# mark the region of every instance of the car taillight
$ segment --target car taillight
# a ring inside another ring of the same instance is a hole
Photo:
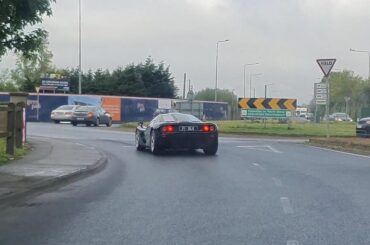
[[[89,118],[94,116],[94,113],[93,112],[89,112],[87,115],[88,118],[89,116]]]
[[[202,130],[204,132],[214,132],[215,131],[215,127],[212,125],[203,125]]]
[[[162,127],[162,132],[165,133],[173,133],[174,131],[174,127],[172,125],[169,125]]]

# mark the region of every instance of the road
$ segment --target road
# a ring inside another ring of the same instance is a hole
[[[29,135],[60,138],[94,147],[109,157],[107,167],[97,174],[47,192],[0,211],[0,244],[211,244],[291,244],[357,244],[370,244],[370,158],[330,151],[304,145],[273,140],[221,138],[218,156],[213,157],[205,156],[200,151],[193,154],[183,153],[154,156],[146,152],[137,152],[133,145],[133,134],[107,130],[102,128],[73,127],[69,125],[29,124]]]

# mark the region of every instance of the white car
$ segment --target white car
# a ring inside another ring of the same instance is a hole
[[[51,121],[52,119],[55,123],[59,123],[62,121],[70,122],[71,120],[71,118],[76,109],[77,109],[81,106],[77,105],[64,105],[57,108],[51,112]]]

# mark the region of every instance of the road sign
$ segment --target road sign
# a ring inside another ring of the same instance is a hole
[[[266,118],[277,119],[286,118],[291,116],[291,111],[287,110],[277,110],[267,109],[263,110],[253,109],[246,109],[248,110],[243,109],[241,112],[241,117],[244,118]]]
[[[316,104],[319,105],[325,105],[327,101],[328,95],[327,84],[325,83],[315,83],[314,86],[314,99]]]
[[[54,79],[46,78],[41,81],[44,88],[55,89],[53,90],[68,92],[70,89],[69,80],[63,79]]]
[[[329,75],[336,61],[336,59],[318,59],[316,60],[321,69],[325,76],[326,78]]]
[[[295,110],[297,107],[297,100],[295,99],[272,98],[239,98],[239,102],[238,104],[239,108],[246,109],[254,109],[263,110],[267,109],[280,110]]]

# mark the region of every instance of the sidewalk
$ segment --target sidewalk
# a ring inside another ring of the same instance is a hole
[[[105,166],[107,161],[105,156],[93,148],[80,144],[60,140],[41,138],[31,138],[30,142],[32,146],[32,150],[24,159],[13,161],[6,165],[0,167],[0,205],[7,200],[18,197],[63,181],[81,174],[87,173]]]

